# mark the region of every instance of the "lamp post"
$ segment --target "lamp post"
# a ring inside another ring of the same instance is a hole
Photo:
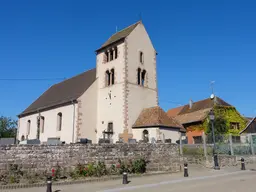
[[[212,133],[213,143],[214,145],[213,150],[214,164],[214,168],[215,170],[219,170],[220,169],[218,163],[218,157],[216,151],[215,135],[214,128],[214,121],[215,117],[214,112],[212,109],[209,114],[209,118],[211,122]]]

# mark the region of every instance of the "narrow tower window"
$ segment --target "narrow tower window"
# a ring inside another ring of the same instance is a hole
[[[138,68],[137,73],[137,82],[139,86],[141,82],[141,70],[142,69]]]
[[[111,69],[111,84],[114,85],[115,81],[115,70],[113,69]]]
[[[143,70],[142,72],[141,85],[144,86],[146,77],[146,70]]]
[[[117,59],[118,55],[118,50],[116,46],[114,50],[115,50],[115,59]]]
[[[110,86],[111,80],[110,82],[111,77],[110,79],[111,76],[109,70],[107,70],[105,74],[106,80],[105,78],[105,82],[106,86]]]
[[[143,52],[140,52],[139,55],[141,65],[142,64],[144,63],[144,57]]]

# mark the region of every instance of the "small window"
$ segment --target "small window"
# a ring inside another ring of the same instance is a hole
[[[115,50],[115,59],[117,59],[118,55],[118,50],[116,46],[114,50]]]
[[[138,68],[137,73],[137,84],[140,85],[141,81],[141,70],[142,69]]]
[[[31,124],[31,120],[28,120],[27,123],[27,135],[31,134],[30,133]]]
[[[239,128],[239,123],[235,122],[230,122],[230,129],[233,129],[238,130]]]
[[[61,131],[62,127],[62,113],[58,113],[57,118],[57,130],[60,131]]]
[[[113,49],[111,49],[110,54],[110,60],[111,62],[114,58],[114,53]]]
[[[143,70],[141,78],[141,85],[144,86],[146,77],[146,70]]]
[[[194,144],[202,144],[203,143],[202,136],[195,136],[193,137],[194,141]]]
[[[106,86],[110,86],[111,80],[111,75],[108,69],[105,74],[106,79],[105,80]]]
[[[111,69],[111,84],[113,85],[115,82],[115,74],[113,73],[115,73],[114,69]]]
[[[144,57],[143,52],[139,52],[139,57],[141,65],[142,64],[144,63]]]
[[[144,142],[148,142],[149,140],[149,134],[147,130],[144,130],[142,134],[142,139]]]
[[[42,115],[40,118],[40,127],[41,133],[44,133],[44,129],[45,119]]]
[[[21,141],[24,141],[25,139],[24,135],[21,136]]]

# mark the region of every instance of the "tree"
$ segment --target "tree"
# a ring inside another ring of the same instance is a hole
[[[5,138],[16,137],[17,124],[17,120],[11,119],[13,118],[1,116],[0,119],[0,138]]]
[[[228,133],[229,127],[227,126],[227,122],[224,118],[220,116],[216,116],[213,124],[214,126],[214,134],[217,142],[223,140],[223,135],[226,135]],[[208,141],[212,141],[212,124],[210,120],[207,126],[206,132],[208,140]]]

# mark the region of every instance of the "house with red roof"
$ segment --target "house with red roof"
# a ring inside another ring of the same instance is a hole
[[[168,110],[167,113],[168,116],[173,118],[179,122],[186,129],[186,133],[188,144],[202,143],[202,134],[206,131],[209,120],[209,112],[214,109],[215,114],[219,115],[226,120],[227,125],[229,128],[229,133],[235,134],[239,135],[240,131],[242,131],[246,126],[248,120],[241,115],[236,109],[236,108],[228,103],[222,99],[218,97],[214,97],[213,99],[209,98],[202,100],[194,102],[191,99],[187,105],[186,105],[171,109]]]

